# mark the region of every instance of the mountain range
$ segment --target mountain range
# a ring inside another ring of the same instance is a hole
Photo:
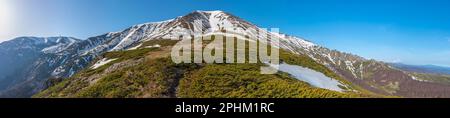
[[[417,71],[400,66],[379,61],[366,59],[356,55],[329,49],[299,37],[268,31],[229,13],[221,11],[195,11],[186,15],[165,21],[140,24],[132,26],[122,31],[106,33],[83,40],[69,37],[21,37],[0,43],[0,63],[5,66],[0,67],[0,97],[143,97],[450,97],[450,85],[437,81],[423,81],[416,73],[433,73],[448,74],[448,70],[438,71],[433,70]],[[198,35],[199,31],[205,36],[217,37],[227,34],[235,34],[237,40],[243,38],[256,39],[260,33],[272,37],[280,38],[281,57],[286,64],[287,70],[281,70],[277,75],[254,75],[252,69],[255,65],[217,64],[197,64],[179,65],[171,63],[167,58],[170,53],[170,49],[176,42],[168,39],[182,35]],[[445,80],[449,78],[443,75],[437,75]],[[224,70],[210,73],[211,69]],[[211,82],[208,77],[219,79]],[[231,76],[236,79],[227,79]]]

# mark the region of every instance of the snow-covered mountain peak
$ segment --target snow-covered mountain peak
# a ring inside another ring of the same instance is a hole
[[[181,35],[210,35],[233,34],[239,38],[249,37],[251,39],[260,39],[262,34],[277,38],[289,43],[290,44],[281,44],[281,48],[293,48],[288,45],[299,47],[308,48],[315,46],[314,43],[295,37],[276,33],[259,27],[236,16],[219,10],[214,11],[195,11],[183,16],[177,17],[176,18],[158,22],[151,22],[135,25],[132,26],[122,31],[116,32],[111,32],[101,36],[93,37],[93,39],[100,38],[105,38],[110,40],[105,44],[99,45],[94,47],[90,46],[84,49],[83,55],[90,53],[95,54],[104,51],[112,51],[125,50],[139,44],[144,41],[155,39],[167,39],[180,36]]]

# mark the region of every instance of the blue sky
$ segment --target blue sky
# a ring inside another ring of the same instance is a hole
[[[0,0],[0,41],[6,40],[20,36],[71,36],[82,39],[108,32],[121,30],[135,24],[165,20],[184,15],[195,10],[222,10],[233,14],[264,28],[280,28],[281,32],[304,38],[326,47],[356,54],[368,58],[391,62],[399,62],[420,65],[431,64],[445,66],[450,66],[450,1],[446,0],[348,0]]]

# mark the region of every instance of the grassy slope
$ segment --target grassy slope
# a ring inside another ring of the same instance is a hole
[[[289,75],[282,73],[270,75],[261,75],[259,69],[263,65],[255,64],[209,64],[198,70],[192,72],[182,79],[179,86],[177,95],[178,97],[199,98],[266,98],[314,98],[347,97],[360,97],[358,94],[343,93],[312,87],[308,84],[289,77]]]
[[[299,65],[313,69],[323,73],[328,76],[340,80],[349,85],[354,89],[362,91],[362,94],[350,93],[342,93],[313,87],[304,82],[295,79],[284,73],[280,73],[271,75],[261,75],[258,67],[263,66],[259,63],[255,64],[176,64],[171,61],[169,57],[151,58],[145,58],[153,55],[149,53],[161,51],[157,48],[130,50],[129,51],[111,52],[104,54],[104,57],[111,58],[121,58],[115,61],[96,69],[87,69],[70,78],[66,79],[62,82],[42,92],[35,95],[34,97],[131,97],[187,97],[191,98],[228,97],[249,98],[247,97],[270,98],[313,98],[346,97],[367,97],[372,95],[352,85],[339,77],[322,65],[315,63],[313,60],[306,56],[290,54],[282,51],[280,57],[287,63]],[[105,74],[100,74],[113,64],[129,60],[137,60],[140,59],[145,59],[137,65],[121,69]],[[163,46],[169,46],[175,43],[169,40],[164,41],[158,40],[154,40],[143,44],[148,45],[159,44]],[[94,82],[90,81],[88,78],[97,75],[99,79]]]

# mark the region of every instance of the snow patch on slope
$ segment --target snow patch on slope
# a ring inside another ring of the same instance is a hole
[[[425,80],[419,79],[416,77],[412,75],[408,75],[412,78],[411,79],[422,82],[428,82]]]
[[[353,62],[351,61],[345,61],[346,66],[347,68],[356,79],[357,77],[357,76],[355,72],[356,69],[355,68],[353,65]]]
[[[134,47],[127,49],[128,50],[135,50],[142,46],[142,43],[140,43],[140,44]]]
[[[339,81],[326,76],[324,74],[311,69],[300,66],[295,65],[291,65],[284,63],[283,63],[279,65],[279,69],[280,71],[288,73],[294,77],[299,80],[304,81],[312,85],[312,86],[326,89],[336,91],[342,92],[344,90],[338,86],[345,86],[339,82]],[[269,65],[273,67],[275,65]]]
[[[144,48],[158,48],[162,46],[158,44],[156,44],[151,46],[147,46]]]
[[[91,65],[91,69],[97,69],[97,68],[109,63],[113,61],[117,60],[117,58],[113,59],[111,59],[103,58],[103,59],[97,62],[92,66]]]

